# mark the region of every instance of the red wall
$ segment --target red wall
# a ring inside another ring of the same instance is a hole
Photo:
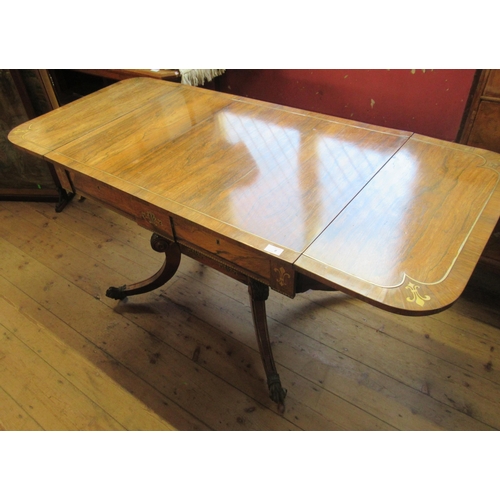
[[[451,141],[456,140],[473,81],[475,70],[299,70],[267,70],[229,70],[216,81],[218,90],[234,94],[355,120],[418,133]]]

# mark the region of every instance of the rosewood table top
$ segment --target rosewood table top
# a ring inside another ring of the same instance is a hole
[[[64,189],[96,198],[162,236],[194,249],[293,298],[303,278],[343,291],[391,311],[406,314],[430,314],[451,305],[461,294],[500,215],[500,154],[417,135],[188,86],[146,78],[124,80],[15,128],[8,137],[14,144],[53,163]]]

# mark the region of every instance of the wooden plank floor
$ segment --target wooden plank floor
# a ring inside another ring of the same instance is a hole
[[[161,256],[150,249],[149,232],[91,200],[75,200],[58,215],[52,203],[0,202],[0,428],[11,430],[43,429],[314,430],[491,430],[500,429],[500,278],[479,266],[461,299],[451,309],[431,317],[413,318],[389,314],[340,293],[309,292],[290,299],[272,292],[267,304],[270,333],[277,365],[288,394],[283,416],[268,398],[252,323],[246,287],[185,257],[176,276],[159,290],[120,302],[105,297],[107,286],[134,282],[153,274],[161,264]]]

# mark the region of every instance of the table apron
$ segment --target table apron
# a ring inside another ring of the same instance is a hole
[[[179,244],[182,253],[237,280],[247,284],[249,277],[269,286],[274,290],[289,297],[294,297],[296,284],[296,272],[292,264],[281,260],[271,255],[205,228],[176,214],[172,213],[113,186],[84,174],[55,163],[55,169],[64,189],[79,195],[97,200],[109,208],[126,217],[133,220],[140,226]]]

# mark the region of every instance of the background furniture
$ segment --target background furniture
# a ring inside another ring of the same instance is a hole
[[[471,95],[471,103],[465,115],[463,129],[459,141],[464,144],[493,151],[500,152],[500,69],[485,69],[478,73],[476,86]],[[483,253],[482,260],[500,272],[500,221],[496,227]]]
[[[481,70],[479,74],[477,85],[475,91],[473,91],[471,104],[465,118],[466,120],[460,139],[461,143],[498,152],[500,152],[500,70]]]
[[[49,201],[59,199],[58,182],[51,165],[41,159],[27,155],[16,148],[7,140],[7,136],[11,129],[27,120],[48,112],[58,106],[50,87],[45,70],[17,70],[1,69],[0,74],[0,199],[38,200]]]
[[[135,69],[52,69],[48,70],[53,88],[60,105],[66,104],[84,96],[108,86],[117,81],[137,77],[147,77],[164,80],[175,81],[180,81],[180,74],[178,70],[171,69],[167,70]]]

